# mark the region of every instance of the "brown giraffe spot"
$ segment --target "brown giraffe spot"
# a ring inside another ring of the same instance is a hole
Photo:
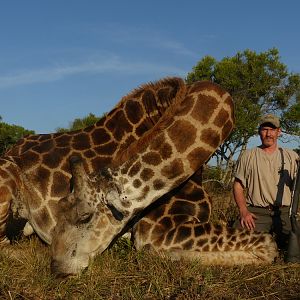
[[[151,128],[152,127],[148,127],[144,122],[140,124],[135,130],[135,132],[137,136],[141,136]]]
[[[23,156],[21,156],[18,160],[19,160],[19,164],[26,170],[26,169],[31,167],[31,166],[36,164],[37,163],[39,159],[39,155],[36,153],[30,150],[21,155]]]
[[[191,250],[194,244],[194,241],[191,239],[186,242],[182,244],[183,251],[184,250]]]
[[[128,121],[123,111],[122,110],[118,110],[111,119],[107,121],[106,126],[108,129],[112,134],[117,141],[121,141],[122,137],[127,133],[132,132],[132,126]]]
[[[215,119],[213,123],[214,124],[219,127],[222,127],[224,124],[228,119],[229,118],[229,114],[226,110],[222,108],[219,112]]]
[[[210,204],[208,202],[204,202],[200,204],[202,205],[201,206],[199,211],[197,215],[197,218],[203,223],[208,222],[209,218],[210,218],[211,210]]]
[[[183,189],[178,192],[180,193],[177,194],[179,198],[182,198],[186,200],[195,201],[199,202],[198,201],[204,198],[204,193],[202,189],[198,188],[191,187],[193,188],[192,191],[188,190],[187,192]],[[188,185],[191,183],[189,182],[188,181],[186,185]]]
[[[166,230],[170,230],[172,228],[173,224],[169,217],[163,217],[159,222],[159,223],[163,228],[163,232],[166,232]]]
[[[165,245],[168,246],[172,243],[175,233],[175,229],[173,229],[169,231],[166,236],[165,241]]]
[[[234,109],[233,104],[232,97],[228,94],[227,98],[225,99],[224,103],[230,106],[230,110],[233,111],[233,107]]]
[[[87,149],[91,147],[90,142],[90,140],[89,135],[88,135],[85,133],[79,133],[73,137],[72,144],[73,149],[78,150],[83,150]]]
[[[209,223],[207,223],[203,225],[204,228],[206,233],[209,234],[212,232],[212,225]]]
[[[92,165],[94,170],[98,170],[101,169],[106,166],[111,162],[111,158],[109,155],[108,157],[104,156],[99,156],[92,159]]]
[[[196,170],[203,164],[207,161],[211,154],[211,152],[206,150],[205,149],[201,147],[198,147],[194,149],[187,155],[188,161],[189,159],[190,167],[194,170]]]
[[[232,123],[229,119],[224,126],[222,130],[222,139],[226,139],[231,131],[233,127],[233,124]]]
[[[144,220],[140,220],[142,221],[139,221],[138,226],[138,232],[142,232],[141,233],[142,238],[144,236],[150,232],[152,226],[150,225],[152,224],[150,224]]]
[[[99,155],[107,155],[111,156],[116,150],[118,146],[118,143],[112,141],[108,143],[95,147],[94,149],[97,153]]]
[[[174,221],[176,226],[178,226],[180,224],[184,223],[188,221],[190,217],[188,215],[184,215],[182,214],[180,215],[176,215],[173,217],[173,221]]]
[[[139,179],[135,179],[133,182],[133,186],[136,188],[139,188],[142,184],[142,183]]]
[[[212,245],[213,244],[217,242],[216,241],[218,240],[218,237],[217,236],[213,236],[210,241]]]
[[[144,117],[144,113],[142,108],[140,104],[136,101],[132,100],[127,100],[125,106],[125,112],[128,119],[132,124],[136,124]]]
[[[170,138],[175,146],[177,151],[180,153],[182,153],[190,146],[195,143],[197,129],[190,122],[183,120],[176,120],[167,131]]]
[[[179,176],[180,175],[184,172],[184,167],[182,161],[179,159],[175,159],[167,165],[162,168],[161,173],[163,176],[169,179],[172,179]]]
[[[51,152],[44,155],[42,160],[42,164],[43,164],[50,168],[54,168],[53,169],[58,167],[60,163],[63,159],[65,157],[69,154],[70,149],[68,148],[58,148],[54,150],[56,151],[51,151]]]
[[[35,151],[39,153],[44,153],[48,152],[53,148],[54,144],[53,140],[47,140],[43,142],[42,142],[38,145],[33,147],[32,149]]]
[[[206,252],[210,250],[209,247],[209,245],[205,245],[202,249],[202,251],[205,251]]]
[[[162,160],[161,159],[160,155],[158,153],[154,152],[149,152],[145,154],[142,157],[142,161],[150,165],[152,165],[156,166],[160,164]]]
[[[159,150],[160,152],[162,145],[166,144],[165,143],[165,138],[164,133],[161,133],[155,137],[151,142],[150,146],[150,150]]]
[[[162,189],[165,185],[165,181],[164,183],[161,179],[155,179],[153,182],[153,186],[154,190],[158,190]]]
[[[223,226],[219,224],[217,224],[216,226],[215,224],[214,233],[215,234],[218,236],[222,234],[223,232]]]
[[[54,172],[53,177],[53,183],[51,189],[51,195],[55,197],[63,197],[67,194],[70,189],[70,185],[69,178],[64,175],[60,172]]]
[[[223,246],[224,242],[223,240],[223,236],[221,236],[220,238],[219,236],[218,242],[217,242],[219,246]]]
[[[128,173],[129,176],[132,177],[136,175],[140,170],[142,165],[141,164],[139,161],[135,163],[131,166],[131,167]]]
[[[186,226],[180,226],[177,231],[177,234],[176,234],[174,242],[176,243],[180,243],[185,240],[186,240],[186,238],[191,236],[191,228]]]
[[[165,215],[165,205],[159,205],[157,207],[157,203],[155,203],[151,205],[153,209],[150,209],[150,211],[147,215],[147,219],[148,218],[153,221],[157,221],[160,217]]]
[[[150,190],[150,187],[146,185],[143,189],[142,191],[142,195],[139,197],[137,199],[138,202],[143,201],[146,197]]]
[[[201,248],[202,247],[208,243],[208,239],[206,238],[202,238],[197,241],[197,246]]]
[[[94,150],[90,149],[86,150],[83,154],[86,158],[92,158],[96,156],[97,155]]]
[[[66,133],[64,134],[63,134],[55,138],[55,146],[58,147],[64,147],[68,146],[72,137],[72,136]]]
[[[106,143],[110,141],[111,140],[111,136],[110,135],[105,128],[100,127],[93,130],[91,134],[91,138],[93,142],[94,145],[98,145]]]
[[[220,142],[220,137],[219,133],[212,129],[204,129],[201,135],[201,140],[207,144],[214,148],[217,148]]]
[[[36,183],[34,183],[40,187],[41,188],[39,188],[43,195],[45,196],[48,190],[48,186],[50,174],[50,171],[42,166],[39,166],[36,170]]]
[[[169,214],[174,215],[180,214],[183,215],[188,215],[193,216],[195,213],[195,205],[192,203],[191,202],[178,200],[179,201],[174,202],[169,210]]]
[[[172,148],[169,144],[165,143],[160,147],[159,152],[160,154],[162,159],[165,160],[171,157],[173,150],[172,152]]]
[[[192,112],[191,115],[195,120],[199,121],[203,124],[207,124],[208,123],[211,116],[215,110],[218,106],[218,101],[214,98],[213,97],[200,94],[195,104]]]
[[[197,237],[205,234],[205,230],[203,226],[204,225],[199,225],[194,227],[194,231],[195,237]]]
[[[192,108],[194,104],[194,100],[192,96],[186,96],[182,102],[180,103],[180,107],[178,108],[178,112],[176,114],[180,116],[187,115],[190,111]]]
[[[26,143],[21,147],[21,151],[19,152],[23,153],[29,149],[34,147],[35,146],[39,144],[39,142],[35,141],[30,141]]]
[[[128,148],[132,144],[136,141],[136,139],[131,133],[126,139],[120,146],[117,154],[115,155],[118,156],[122,152]]]
[[[154,175],[154,171],[152,169],[148,168],[144,168],[141,172],[140,176],[143,181],[147,181],[151,179]]]

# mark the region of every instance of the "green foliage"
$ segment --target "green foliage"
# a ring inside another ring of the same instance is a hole
[[[25,129],[23,127],[15,125],[12,125],[2,122],[2,118],[0,116],[0,155],[4,154],[4,153],[8,148],[14,144],[21,138],[26,135],[30,134],[34,134],[34,131]]]
[[[279,51],[275,48],[257,54],[255,51],[247,50],[238,53],[232,57],[226,57],[219,61],[209,55],[205,57],[193,68],[192,72],[188,74],[186,81],[189,83],[199,80],[210,80],[221,85],[232,95],[235,105],[235,119],[236,117],[235,129],[229,138],[219,149],[216,153],[219,166],[226,164],[231,161],[234,154],[246,147],[248,142],[251,137],[257,134],[258,123],[261,116],[266,113],[274,113],[281,117],[283,131],[290,134],[296,135],[300,135],[299,129],[300,119],[300,74],[289,73],[285,64],[280,61]]]
[[[78,130],[92,125],[96,123],[100,118],[91,113],[89,113],[86,117],[82,118],[77,118],[73,121],[70,123],[69,128],[57,128],[56,131],[59,132],[65,132]]]

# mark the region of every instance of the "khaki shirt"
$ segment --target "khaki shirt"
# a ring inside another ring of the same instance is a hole
[[[291,202],[291,191],[297,167],[298,153],[288,149],[283,149],[284,165],[282,173],[282,162],[280,150],[278,148],[273,154],[269,154],[258,147],[256,148],[245,151],[238,161],[235,172],[235,177],[240,180],[247,192],[246,199],[248,205],[251,205],[264,207],[272,204],[289,206]]]

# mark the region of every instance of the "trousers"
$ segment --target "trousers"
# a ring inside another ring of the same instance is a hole
[[[283,249],[287,247],[288,237],[291,230],[291,224],[289,216],[289,207],[287,206],[280,207],[276,206],[263,207],[249,206],[248,210],[256,216],[255,223],[255,231],[262,232],[266,232],[274,234],[275,239],[279,248]],[[235,221],[234,226],[236,228],[242,228],[239,219]]]

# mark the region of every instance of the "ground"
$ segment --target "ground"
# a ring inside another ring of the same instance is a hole
[[[23,238],[12,245],[5,251],[0,251],[0,299],[114,299],[154,299],[277,299],[300,299],[300,264],[285,264],[281,256],[274,264],[267,266],[210,267],[201,265],[200,261],[189,262],[185,261],[173,262],[167,258],[159,257],[152,253],[135,251],[128,239],[119,240],[111,249],[98,256],[88,269],[79,276],[62,279],[54,278],[50,273],[50,262],[49,247],[42,242],[35,236],[28,238]],[[229,222],[234,216],[235,211],[230,192],[214,196],[215,207],[214,218]]]

